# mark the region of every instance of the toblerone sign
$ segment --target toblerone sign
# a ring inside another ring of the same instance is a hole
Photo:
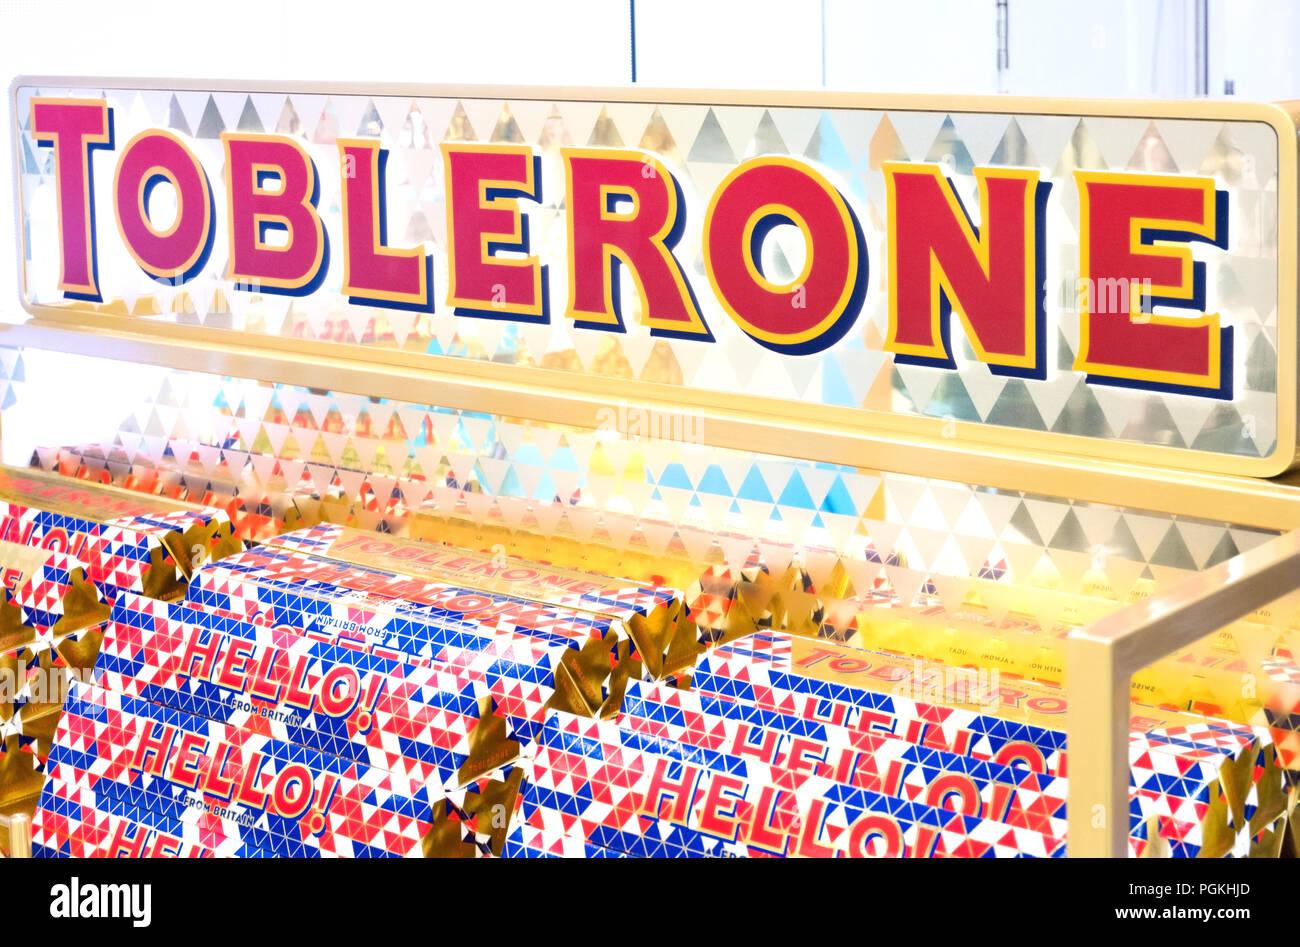
[[[120,267],[105,267],[106,255],[171,288],[211,280],[230,294],[327,296],[342,306],[451,316],[461,324],[500,319],[520,326],[561,325],[571,336],[632,334],[667,343],[685,366],[700,349],[725,343],[729,360],[757,360],[773,352],[784,366],[838,352],[876,353],[914,403],[805,390],[800,400],[934,419],[941,411],[915,391],[956,375],[973,399],[992,382],[1018,379],[1041,420],[1030,425],[1045,434],[1071,434],[1131,441],[1160,451],[1169,435],[1113,419],[1116,397],[1175,419],[1192,466],[1267,475],[1287,468],[1295,456],[1295,122],[1284,107],[1230,103],[1057,103],[1008,99],[886,102],[864,97],[740,97],[664,94],[654,113],[670,133],[665,146],[647,132],[634,148],[578,126],[564,140],[470,140],[463,105],[476,99],[442,90],[419,102],[458,104],[442,140],[428,138],[430,173],[420,198],[440,216],[435,239],[413,240],[386,225],[395,205],[392,156],[407,149],[395,121],[329,131],[270,131],[247,121],[197,134],[152,120],[167,109],[125,108],[135,95],[22,78],[13,85],[25,261],[50,260],[43,282],[32,264],[23,274],[28,308],[99,308],[126,292]],[[617,95],[607,90],[571,97],[519,90],[492,96],[494,110],[544,101],[557,116]],[[734,129],[784,121],[787,135],[802,110],[821,145],[764,142],[758,130],[743,152]],[[1225,402],[1253,425],[1240,444],[1204,434],[1200,420]],[[1055,403],[1078,381],[1108,413],[1108,433]],[[719,116],[733,129],[730,157],[691,160]],[[857,122],[872,135],[837,158],[825,140]],[[939,116],[935,144],[924,153],[900,133]],[[215,91],[208,100],[231,115],[259,89]],[[945,127],[985,141],[975,158],[964,140],[942,148]],[[793,244],[795,264],[778,272],[771,250]],[[1025,147],[991,146],[1014,123]],[[983,405],[981,424],[1020,424]],[[373,103],[415,98],[364,92]],[[168,211],[157,210],[156,190],[168,194]]]

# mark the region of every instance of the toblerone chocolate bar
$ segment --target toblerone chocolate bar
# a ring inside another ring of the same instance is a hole
[[[764,706],[776,701],[783,712],[831,715],[839,720],[880,717],[878,726],[940,748],[995,754],[1045,772],[1064,772],[1064,715],[1068,706],[1066,690],[1015,678],[993,678],[970,669],[930,665],[774,632],[760,634],[717,650],[702,661],[692,682],[705,691],[745,701],[758,699]],[[1225,758],[1238,761],[1269,743],[1265,729],[1134,704],[1132,722],[1134,737],[1174,747],[1184,756]]]
[[[871,855],[984,857],[1061,855],[1064,840],[990,816],[925,804],[900,794],[884,794],[805,772],[800,773],[630,729],[614,721],[586,721],[559,712],[547,720],[534,761],[534,777],[522,799],[521,822],[550,828],[642,856],[725,854],[831,857]],[[1130,852],[1145,855],[1269,854],[1269,836],[1275,845],[1285,820],[1276,820],[1248,844],[1223,850],[1217,837],[1193,831],[1174,841],[1156,836],[1156,824],[1168,821],[1160,816],[1134,815]]]
[[[1265,700],[1266,720],[1279,751],[1279,759],[1282,765],[1293,770],[1300,770],[1300,668],[1289,655],[1285,660],[1260,662],[1263,675],[1262,690]]]
[[[446,662],[446,654],[496,651],[505,643],[531,640],[538,645],[561,645],[567,652],[539,666],[531,680],[555,689],[566,709],[592,714],[616,706],[627,678],[640,670],[632,644],[605,618],[521,599],[273,549],[257,549],[205,566],[192,579],[189,603],[195,607],[262,624],[288,627],[317,638],[417,662]]]
[[[139,788],[128,780],[107,778],[68,760],[75,759],[56,747],[56,761],[51,763],[48,783],[63,787],[63,793],[100,813],[109,813],[174,837],[195,838],[215,852],[236,853],[241,857],[274,857],[307,858],[337,857],[330,851],[306,842],[298,842],[258,825],[220,804],[211,809],[190,797]],[[57,843],[61,826],[47,815],[41,818],[49,826],[48,835]]]
[[[118,600],[96,671],[100,682],[116,690],[281,739],[423,779],[432,772],[436,784],[452,790],[446,815],[461,822],[474,847],[498,855],[510,823],[497,817],[503,805],[509,809],[518,790],[518,774],[509,768],[540,726],[549,706],[568,707],[581,696],[557,694],[545,681],[568,678],[567,660],[579,652],[523,636],[456,634],[426,657],[408,659],[388,649],[366,647],[365,642],[302,631],[282,613],[278,625],[252,624],[225,614],[124,594]],[[438,851],[465,851],[451,828],[438,827]],[[459,647],[456,641],[472,642],[476,648]]]
[[[1060,840],[1065,838],[1067,786],[1065,777],[1037,773],[1026,767],[1000,765],[909,742],[876,730],[809,720],[699,693],[636,682],[630,684],[618,722],[628,729],[802,773],[827,777],[852,786],[940,806],[1033,830]],[[1183,760],[1176,770],[1178,778],[1171,782],[1150,782],[1142,788],[1134,787],[1130,824],[1131,842],[1137,853],[1143,854],[1153,821],[1164,839],[1164,852],[1189,858],[1201,852],[1206,835],[1202,828],[1217,796],[1218,760]],[[1134,762],[1154,768],[1144,749],[1134,747]],[[1257,807],[1247,804],[1243,812],[1248,822]]]
[[[933,664],[889,654],[869,652],[831,642],[806,639],[781,632],[763,632],[717,649],[701,661],[690,681],[693,686],[746,701],[764,689],[753,686],[756,674],[768,685],[808,699],[787,699],[787,706],[825,703],[821,713],[879,711],[894,704],[920,719],[936,722],[974,715],[989,727],[1000,721],[999,735],[1015,734],[1017,744],[1030,743],[1051,759],[1061,747],[1069,694],[1063,688],[980,669]],[[1135,703],[1131,722],[1135,733],[1152,734],[1160,731],[1177,732],[1190,749],[1203,736],[1203,751],[1221,756],[1227,747],[1242,748],[1262,735],[1261,728]],[[736,678],[742,672],[750,675],[749,681]]]
[[[48,779],[36,815],[43,828],[47,847],[66,852],[74,833],[81,830],[70,811],[86,819],[91,812],[98,827],[109,817],[140,828],[107,838],[115,853],[107,857],[156,857],[158,846],[175,844],[207,849],[217,857],[264,857],[323,858],[342,857],[339,852],[314,844],[302,843],[242,821],[214,816],[185,797],[174,797],[138,790],[125,783],[100,778],[64,761],[50,767],[57,776]],[[483,857],[501,852],[507,832],[503,825],[482,842],[470,833],[473,816],[451,805],[446,798],[433,804],[434,823],[421,848],[425,857]],[[393,854],[372,847],[351,850],[353,856],[388,857]],[[517,792],[519,779],[507,779],[499,796]],[[103,844],[102,830],[95,832],[94,839]]]
[[[283,534],[268,542],[268,546],[428,580],[454,584],[602,618],[633,643],[649,677],[654,680],[690,664],[701,649],[698,632],[683,608],[681,592],[665,587],[644,587],[631,581],[500,556],[370,533],[333,524]]]
[[[242,543],[233,535],[228,517],[220,511],[32,470],[0,467],[0,539],[72,554],[85,563],[87,578],[98,586],[109,601],[118,588],[160,598],[182,596],[186,581],[198,563],[228,555],[242,548]]]
[[[1049,857],[1063,854],[1063,844],[1033,831],[839,783],[828,778],[771,767],[751,759],[734,757],[631,731],[610,720],[591,720],[556,711],[549,717],[538,742],[532,777],[521,800],[521,822],[575,834],[599,845],[642,856],[911,857]]]
[[[273,630],[174,603],[158,603],[124,593],[115,604],[94,674],[94,683],[112,692],[138,697],[221,723],[385,769],[406,778],[456,789],[517,759],[522,746],[496,716],[497,708],[487,677],[443,664],[420,665],[298,635],[285,628]],[[538,690],[535,700],[521,694],[509,705],[510,712],[540,721],[550,690]]]
[[[99,475],[106,472],[112,484],[129,490],[220,509],[229,514],[236,533],[245,540],[258,541],[303,524],[292,495],[294,485],[283,481],[280,490],[254,475],[254,465],[240,467],[228,462],[233,454],[245,454],[210,445],[171,440],[161,457],[131,456],[118,447],[93,444],[64,447],[56,451],[38,450],[32,461],[33,468],[53,463],[68,477],[88,476],[99,483]],[[258,456],[257,469],[264,471],[268,482],[277,458]],[[187,463],[180,458],[205,455],[221,459],[210,468],[195,462]]]
[[[617,723],[627,729],[799,773],[825,777],[856,787],[938,806],[952,799],[964,814],[986,817],[1063,838],[1066,779],[918,745],[879,731],[812,721],[698,692],[633,681],[629,686]]]
[[[868,651],[888,653],[943,665],[999,668],[1003,674],[1059,685],[1066,682],[1065,649],[1067,636],[1076,627],[1111,610],[1114,604],[1094,599],[1090,613],[1074,607],[1074,620],[1059,622],[1049,630],[1026,618],[1008,615],[995,624],[972,609],[950,614],[947,610],[874,606],[858,611],[848,643]],[[1249,692],[1242,687],[1243,675],[1260,673],[1260,662],[1275,653],[1284,630],[1248,622],[1240,622],[1137,671],[1130,682],[1134,699],[1146,704],[1172,707],[1251,724],[1263,721],[1264,701],[1257,688]],[[1040,597],[1068,598],[1062,594],[1043,592]]]
[[[203,810],[221,828],[239,831],[246,827],[339,856],[384,854],[421,857],[438,819],[434,805],[445,802],[441,792],[382,770],[231,728],[135,698],[74,683],[49,761],[49,776],[64,779],[63,766],[85,773],[89,789],[104,781],[116,782],[147,796],[182,802],[187,809]]]
[[[395,857],[397,853],[374,845],[351,845],[335,836],[329,845],[316,838],[295,839],[292,833],[284,834],[272,814],[256,820],[221,796],[210,802],[192,793],[169,793],[161,783],[138,783],[120,777],[110,779],[82,766],[95,764],[60,744],[49,767],[51,775],[45,786],[66,786],[75,801],[100,813],[120,817],[173,837],[210,847],[218,857],[278,857],[301,858],[361,857]],[[471,833],[475,816],[447,797],[432,803],[433,822],[421,843],[420,852],[424,857],[476,857],[499,852],[509,826],[503,824],[481,842]],[[512,805],[521,777],[512,775],[495,788],[496,780],[483,780],[486,790],[506,808]],[[349,832],[367,834],[359,818],[368,814],[364,806],[356,807],[356,798],[339,804],[359,816],[349,826]],[[223,773],[240,777],[240,794],[246,793],[238,761],[226,756],[221,761]],[[70,826],[46,816],[52,837]],[[399,829],[410,824],[398,814],[392,822]],[[466,792],[463,801],[473,804],[475,795]],[[368,802],[378,793],[365,795]]]
[[[991,690],[968,671],[953,679],[953,669],[931,667],[824,642],[813,642],[780,633],[764,633],[715,651],[703,660],[692,681],[702,691],[782,712],[854,727],[880,729],[911,742],[1056,775],[1065,775],[1063,717],[1067,704],[1063,690],[1013,679]],[[1197,795],[1197,820],[1211,850],[1223,853],[1271,846],[1277,839],[1277,821],[1285,814],[1287,778],[1266,730],[1135,705],[1130,752],[1133,786],[1155,798],[1183,768],[1202,762],[1211,762],[1218,777],[1214,787],[1206,780]]]

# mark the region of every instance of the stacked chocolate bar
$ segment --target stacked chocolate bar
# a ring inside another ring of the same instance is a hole
[[[587,574],[486,558],[407,541],[395,549],[394,561],[412,567],[402,572],[375,568],[376,558],[394,551],[366,534],[312,529],[199,568],[183,601],[162,601],[124,592],[116,597],[92,685],[74,687],[50,760],[47,805],[38,813],[33,840],[51,854],[74,834],[54,819],[54,799],[130,820],[217,854],[337,855],[500,854],[523,772],[514,765],[553,707],[587,715],[613,711],[628,680],[662,667],[682,619],[679,597],[669,590],[632,588]],[[315,808],[293,809],[301,774]],[[345,561],[333,545],[356,544],[357,560]]]
[[[800,654],[797,638],[765,632],[716,650],[699,662],[689,691],[660,684],[630,683],[619,716],[602,721],[584,720],[557,711],[549,716],[539,737],[506,851],[581,854],[579,839],[615,854],[642,856],[940,856],[977,857],[1064,855],[1068,779],[1063,731],[1048,724],[1066,710],[1063,696],[1039,690],[962,691],[891,659],[833,645],[814,645]],[[1264,730],[1152,710],[1134,717],[1131,747],[1130,853],[1143,856],[1276,856],[1288,842],[1289,781]]]
[[[52,750],[32,836],[37,854],[346,857],[656,857],[813,856],[1057,857],[1065,854],[1068,772],[1061,687],[984,675],[771,631],[735,630],[721,646],[694,622],[675,591],[519,560],[325,525],[293,533],[195,569],[181,601],[116,590],[91,681],[72,685]],[[1131,749],[1130,851],[1137,856],[1275,855],[1287,849],[1292,786],[1268,730],[1134,705]]]
[[[44,782],[44,768],[72,676],[88,676],[97,656],[113,602],[123,594],[174,598],[182,594],[195,566],[243,547],[232,534],[230,521],[219,511],[25,470],[0,468],[0,571],[5,589],[0,604],[0,851],[8,850],[8,819],[14,815],[31,814]]]

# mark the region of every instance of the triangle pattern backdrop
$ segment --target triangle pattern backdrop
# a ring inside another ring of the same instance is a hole
[[[1129,597],[1137,585],[1162,592],[1191,574],[1259,544],[1274,533],[1217,522],[877,471],[706,447],[691,441],[689,425],[674,439],[538,423],[525,420],[204,374],[166,371],[156,393],[131,409],[111,441],[93,445],[39,447],[35,463],[119,483],[141,469],[173,464],[201,482],[228,483],[247,497],[293,496],[303,510],[372,529],[402,531],[407,514],[457,515],[503,529],[571,539],[608,552],[611,573],[628,550],[687,560],[699,569],[723,569],[734,575],[761,562],[775,575],[796,564],[809,578],[805,591],[910,604],[921,599],[957,612],[975,591],[995,619],[1012,604],[995,590],[1038,586],[1092,599],[1103,613]],[[0,357],[6,399],[40,401],[40,392],[22,378],[20,356]],[[852,622],[823,597],[829,624]],[[1063,606],[1046,603],[1037,618],[1054,622]]]

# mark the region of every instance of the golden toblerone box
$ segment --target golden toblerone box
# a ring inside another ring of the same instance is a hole
[[[485,522],[471,518],[468,512],[421,511],[414,512],[405,525],[405,535],[413,539],[471,549],[488,550],[499,546],[510,556],[535,561],[554,563],[575,570],[620,575],[632,580],[684,589],[699,579],[700,567],[682,550],[669,549],[661,555],[628,542],[621,545],[556,533],[544,535],[539,531],[513,527],[504,522]],[[612,519],[623,514],[603,514]]]
[[[1066,683],[1065,641],[1070,631],[1088,622],[1064,614],[1049,628],[1042,627],[1026,615],[1007,614],[997,623],[971,608],[953,614],[936,608],[869,606],[856,611],[855,626],[846,633],[847,643],[868,650],[896,654],[952,666],[997,668],[1004,674],[1054,684]],[[1265,659],[1273,659],[1286,632],[1279,628],[1242,621],[1135,672],[1131,683],[1134,699],[1148,705],[1169,707],[1250,724],[1264,723],[1265,693],[1259,683]],[[1047,597],[1064,597],[1057,593],[1042,593]],[[1078,604],[1102,606],[1103,602]]]
[[[793,565],[776,575],[759,568],[747,569],[737,588],[730,616],[803,637],[828,638],[868,650],[902,655],[947,665],[998,668],[1001,673],[1057,685],[1065,682],[1065,640],[1070,631],[1108,615],[1122,604],[1095,585],[1076,593],[982,579],[970,580],[960,607],[947,607],[939,595],[921,593],[908,605],[889,590],[853,590],[839,566],[815,591],[806,571]],[[1133,673],[1133,698],[1150,705],[1161,705],[1250,724],[1264,724],[1267,707],[1262,677],[1279,673],[1278,664],[1294,663],[1282,641],[1296,626],[1295,608],[1263,608]],[[1137,582],[1126,600],[1131,603],[1152,594],[1148,583]]]
[[[669,588],[644,589],[626,580],[417,541],[370,533],[333,524],[321,524],[316,527],[284,534],[266,543],[268,547],[354,565],[402,573],[428,580],[460,583],[484,592],[505,594],[525,600],[600,617],[623,629],[623,636],[634,644],[646,673],[656,679],[690,666],[701,649],[695,625],[686,613],[680,592]]]

